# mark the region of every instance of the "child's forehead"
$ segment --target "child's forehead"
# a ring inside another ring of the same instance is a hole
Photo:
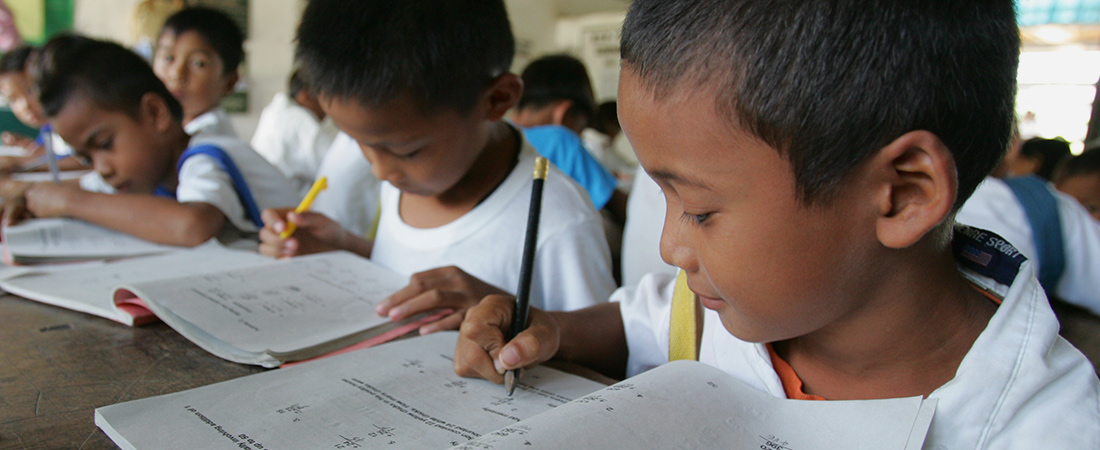
[[[216,51],[209,38],[196,29],[191,29],[180,32],[173,30],[165,29],[158,40],[158,48],[175,48],[184,46],[184,45],[206,51],[216,56],[220,56]]]

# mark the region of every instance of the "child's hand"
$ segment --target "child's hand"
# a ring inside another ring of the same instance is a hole
[[[344,244],[346,233],[339,224],[322,214],[307,212],[300,214],[295,213],[292,208],[280,208],[278,209],[267,209],[262,212],[261,217],[265,225],[260,232],[261,243],[259,249],[260,253],[271,257],[282,258],[341,249],[346,248]],[[284,239],[279,235],[287,228],[288,222],[294,222],[297,228],[290,237]]]
[[[14,225],[20,222],[26,218],[28,214],[26,210],[25,204],[22,199],[11,201],[5,201],[2,206],[2,217],[0,217],[0,223],[5,226]]]
[[[503,374],[507,370],[529,367],[551,359],[558,352],[560,341],[560,329],[555,319],[549,314],[536,308],[531,308],[528,318],[528,328],[509,342],[505,343],[505,334],[511,326],[515,300],[512,296],[494,295],[486,298],[467,312],[461,326],[454,359],[456,375],[467,377],[480,377],[501,385],[504,380]]]
[[[16,146],[27,148],[35,147],[35,140],[32,138],[18,134],[9,132],[0,133],[0,141],[3,145]]]
[[[447,266],[418,273],[413,275],[408,286],[391,295],[376,307],[376,312],[381,316],[387,316],[392,320],[397,321],[424,311],[448,308],[456,312],[440,320],[423,326],[419,330],[422,335],[438,331],[457,329],[467,309],[477,304],[482,299],[490,295],[503,295],[505,292],[474,277],[454,266]]]
[[[74,200],[75,195],[81,192],[79,188],[67,185],[48,183],[33,183],[24,191],[24,195],[27,210],[36,217],[60,217],[65,216],[69,206]]]

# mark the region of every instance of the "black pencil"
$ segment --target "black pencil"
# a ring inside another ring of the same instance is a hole
[[[548,172],[548,162],[546,158],[537,157],[535,161],[530,207],[521,264],[520,277],[512,323],[507,338],[510,342],[516,335],[526,329],[529,309],[529,298],[533,272],[534,256],[536,251],[543,185]],[[515,389],[516,370],[508,370],[505,374],[505,385],[508,396],[512,396]]]

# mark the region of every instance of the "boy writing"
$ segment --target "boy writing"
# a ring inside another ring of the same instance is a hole
[[[509,70],[515,47],[503,1],[463,0],[359,1],[314,0],[306,7],[298,32],[297,61],[305,80],[337,127],[355,140],[382,185],[377,233],[373,241],[350,233],[321,214],[289,214],[288,210],[266,211],[261,252],[277,257],[340,248],[351,250],[397,272],[413,275],[411,284],[382,303],[377,313],[398,320],[428,309],[451,308],[458,312],[420,330],[425,333],[459,326],[464,310],[487,294],[517,287],[535,154],[517,129],[500,120],[519,98],[523,85]],[[554,168],[546,179],[531,302],[556,310],[572,310],[598,303],[613,289],[607,245],[602,234],[601,219],[580,187]],[[297,231],[287,240],[279,237],[288,220],[296,223]]]
[[[953,226],[953,213],[1004,154],[1010,139],[1019,37],[1011,1],[938,2],[846,1],[827,2],[635,0],[624,25],[619,103],[622,123],[644,167],[665,193],[667,210],[661,242],[661,257],[680,268],[684,293],[703,307],[694,316],[701,320],[699,344],[677,348],[773,396],[802,399],[871,399],[922,395],[938,400],[926,448],[1097,448],[1100,444],[1100,388],[1091,363],[1057,335],[1058,325],[1026,259],[992,233]],[[621,289],[610,303],[571,313],[531,311],[529,328],[507,344],[501,336],[510,323],[512,298],[490,297],[468,312],[455,354],[456,373],[502,381],[502,372],[557,357],[629,375],[669,360],[673,280],[649,275],[634,289]]]
[[[37,80],[45,113],[63,138],[72,143],[77,156],[90,162],[95,171],[79,181],[84,190],[69,184],[38,183],[26,185],[22,197],[6,203],[6,222],[18,218],[20,206],[36,217],[69,217],[83,220],[162,244],[196,246],[217,235],[230,240],[240,232],[256,232],[261,224],[258,215],[262,208],[293,204],[298,200],[285,177],[242,142],[227,137],[189,136],[183,131],[181,107],[140,57],[116,44],[71,36],[63,36],[52,39],[42,50],[41,73]]]
[[[179,11],[166,20],[158,40],[152,69],[182,106],[185,130],[192,135],[203,129],[213,135],[237,136],[224,109],[219,106],[222,99],[232,91],[239,78],[238,69],[243,57],[243,35],[236,23],[221,11],[203,7],[193,7]]]

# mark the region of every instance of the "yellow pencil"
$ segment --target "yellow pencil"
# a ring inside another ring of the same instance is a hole
[[[317,179],[300,204],[295,210],[295,213],[300,214],[308,211],[312,203],[319,192],[327,188],[327,181],[326,177],[322,177]],[[280,238],[285,239],[290,237],[296,229],[295,223],[288,221],[286,229],[280,234]]]

